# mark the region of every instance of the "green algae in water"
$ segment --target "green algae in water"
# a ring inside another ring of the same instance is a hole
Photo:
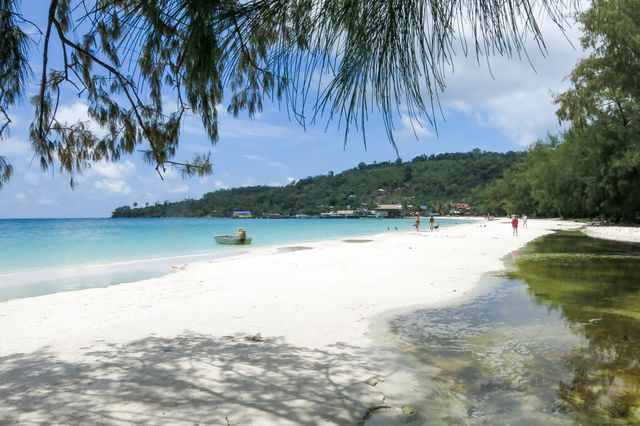
[[[503,279],[497,278],[492,290],[461,306],[422,310],[395,318],[391,325],[400,347],[431,368],[423,380],[437,385],[426,390],[413,401],[429,424],[449,424],[456,422],[475,424],[509,424],[515,421],[531,424],[640,424],[640,246],[595,239],[575,232],[553,234],[537,240],[518,253],[514,269]]]
[[[548,237],[562,256],[549,256],[549,251],[545,251],[545,238],[533,243],[530,250],[538,255],[525,255],[516,260],[517,269],[510,276],[525,280],[536,303],[559,311],[562,318],[574,334],[584,337],[587,343],[568,352],[566,361],[571,371],[571,380],[560,382],[558,394],[581,422],[623,423],[640,423],[640,303],[640,246],[589,238],[581,234],[565,233]]]

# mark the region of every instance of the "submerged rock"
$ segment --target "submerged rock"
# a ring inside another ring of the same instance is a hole
[[[412,420],[412,419],[417,417],[418,415],[418,411],[416,408],[409,405],[403,405],[402,407],[402,411],[403,415],[408,419],[406,420]]]
[[[245,337],[245,340],[251,342],[260,342],[264,341],[264,339],[259,332],[258,334],[251,336],[249,336]]]

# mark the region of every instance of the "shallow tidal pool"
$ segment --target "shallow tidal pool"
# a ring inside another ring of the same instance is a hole
[[[421,310],[397,317],[390,323],[394,343],[415,361],[410,403],[417,413],[403,422],[434,424],[640,424],[640,246],[590,238],[579,232],[560,232],[538,239],[509,257],[509,272],[491,278],[489,288],[473,299],[456,306]],[[371,424],[384,423],[385,414],[381,412]]]

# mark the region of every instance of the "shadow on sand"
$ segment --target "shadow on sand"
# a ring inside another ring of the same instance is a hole
[[[325,351],[294,347],[279,340],[231,336],[213,338],[203,335],[183,334],[172,339],[151,337],[121,345],[101,344],[100,349],[89,350],[73,359],[62,359],[45,348],[30,354],[16,354],[0,358],[0,424],[30,423],[83,424],[143,423],[148,424],[245,424],[250,423],[315,424],[327,421],[342,424],[357,424],[370,407],[380,402],[380,394],[366,381],[375,374],[361,349],[342,345],[332,347]]]

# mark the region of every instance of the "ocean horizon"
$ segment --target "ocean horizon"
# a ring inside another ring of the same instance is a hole
[[[265,247],[336,239],[398,231],[412,231],[413,219],[254,219],[242,220],[227,218],[143,218],[135,219],[89,218],[50,218],[26,219],[0,219],[0,301],[87,288],[101,287],[163,276],[171,272],[172,265],[224,257]],[[249,246],[226,246],[216,244],[212,236],[222,234],[233,235],[238,227],[245,228],[254,242]],[[456,225],[457,220],[438,220],[441,227]],[[423,230],[428,227],[428,223],[423,223]]]

